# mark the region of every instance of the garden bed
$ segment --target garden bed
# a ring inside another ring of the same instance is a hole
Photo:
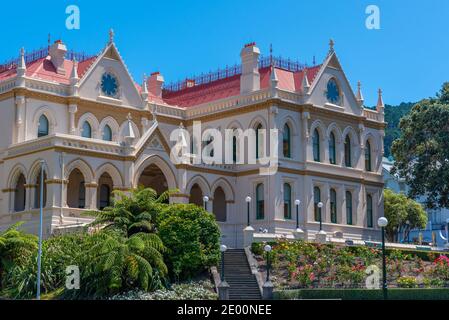
[[[325,245],[300,241],[289,241],[281,239],[272,243],[272,250],[270,254],[272,265],[270,272],[271,279],[277,291],[289,289],[344,289],[367,288],[367,278],[375,269],[381,277],[376,281],[371,282],[379,284],[381,280],[382,269],[381,250],[364,246],[341,246],[329,244]],[[392,288],[442,288],[449,287],[449,258],[439,253],[404,251],[390,248],[387,252],[387,276],[388,286]],[[254,243],[252,247],[253,254],[258,263],[259,271],[266,276],[266,261],[262,243]]]

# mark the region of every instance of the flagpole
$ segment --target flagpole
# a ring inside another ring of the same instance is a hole
[[[41,264],[42,248],[43,226],[43,201],[44,179],[44,161],[41,161],[40,186],[39,185],[40,191],[40,195],[39,193],[40,199],[40,212],[39,233],[38,258],[37,285],[37,294],[36,296],[37,300],[40,300],[41,275]]]

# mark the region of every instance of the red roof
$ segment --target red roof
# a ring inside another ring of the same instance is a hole
[[[73,67],[73,62],[69,60],[65,60],[64,63],[65,74],[63,75],[57,73],[56,69],[48,56],[48,57],[39,59],[26,64],[27,69],[26,72],[26,76],[32,78],[36,78],[45,80],[52,81],[63,84],[70,84],[70,77]],[[95,56],[88,59],[78,63],[78,67],[77,71],[80,79],[85,73],[94,61],[96,58]],[[16,67],[0,72],[0,81],[6,80],[12,78],[16,76]]]
[[[175,91],[163,90],[163,100],[170,105],[177,105],[183,107],[189,107],[238,95],[240,94],[240,74],[229,77],[204,84],[196,85],[192,87],[188,87],[181,90]],[[294,72],[278,68],[274,68],[278,79],[278,88],[284,90],[294,92],[300,92],[302,87],[303,70]],[[259,68],[260,80],[260,85],[261,89],[267,89],[270,85],[271,67]],[[307,77],[310,84],[313,81],[321,66],[320,65],[307,68]]]

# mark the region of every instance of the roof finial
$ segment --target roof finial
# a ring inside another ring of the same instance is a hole
[[[313,63],[312,61],[314,67],[316,64],[316,58],[314,54],[313,57]]]
[[[272,57],[273,50],[271,42],[270,44],[270,64],[272,67],[273,63],[273,55]]]
[[[146,101],[148,98],[148,94],[147,81],[147,77],[145,73],[144,73],[143,77],[143,81],[141,94],[144,101]]]
[[[109,44],[112,44],[114,42],[114,38],[115,34],[112,28],[109,30]]]
[[[384,108],[384,104],[382,94],[382,90],[380,87],[378,90],[378,100],[376,108],[378,112],[379,110]]]
[[[303,71],[303,77],[302,84],[303,94],[307,94],[308,93],[310,88],[310,84],[308,78],[307,72],[307,68],[304,68]]]
[[[49,32],[48,37],[48,49],[50,49],[51,43],[51,35]]]
[[[357,93],[356,97],[360,105],[362,105],[364,100],[363,95],[361,91],[361,83],[362,82],[358,81],[357,86]]]
[[[333,39],[330,39],[329,44],[329,51],[330,53],[334,51],[334,47],[335,43]]]
[[[17,67],[17,71],[16,71],[18,76],[21,77],[25,76],[26,70],[25,56],[25,51],[23,47],[20,50],[20,55]]]
[[[74,80],[78,80],[78,71],[77,73],[78,64],[74,55],[72,61],[73,62],[73,66],[71,74],[71,79]],[[78,81],[74,81],[75,83]]]

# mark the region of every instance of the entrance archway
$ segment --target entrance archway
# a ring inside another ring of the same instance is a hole
[[[155,164],[151,164],[145,168],[139,178],[138,186],[142,186],[146,188],[152,188],[159,195],[168,190],[168,183],[166,178],[164,174],[160,168]]]
[[[17,180],[17,182],[15,186],[14,203],[14,211],[17,212],[23,211],[25,210],[26,198],[26,191],[25,187],[26,181],[25,176],[21,173]]]
[[[71,172],[69,176],[69,180],[67,188],[67,205],[72,208],[85,208],[86,204],[86,196],[85,179],[83,175],[80,170],[76,168]]]
[[[189,202],[198,206],[203,207],[203,193],[199,185],[195,183],[192,187],[190,191]]]
[[[102,210],[106,207],[110,206],[111,202],[111,196],[113,188],[113,180],[111,176],[106,172],[100,176],[98,183],[97,198],[97,209],[98,207],[101,211]]]
[[[222,188],[221,187],[217,187],[214,193],[213,200],[213,212],[217,221],[224,222],[226,221],[227,210],[226,205],[226,197],[224,192]]]

